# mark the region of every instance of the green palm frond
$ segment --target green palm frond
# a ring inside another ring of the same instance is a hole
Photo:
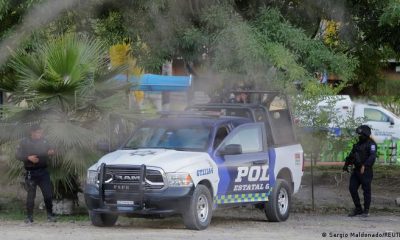
[[[49,85],[45,90],[53,88],[53,90],[66,91],[64,90],[75,91],[79,90],[80,87],[85,86],[85,82],[89,79],[91,79],[95,70],[101,65],[101,56],[102,48],[101,44],[93,40],[83,38],[79,38],[75,36],[65,36],[67,37],[57,39],[43,46],[40,52],[47,57],[46,74],[48,77],[47,81]]]
[[[7,92],[14,92],[18,88],[18,84],[19,84],[17,80],[16,80],[14,76],[10,76],[6,74],[0,73],[1,74],[2,74],[2,78],[0,80],[0,91]]]
[[[14,58],[11,62],[11,66],[16,72],[21,86],[19,92],[20,99],[25,99],[30,104],[36,104],[59,103],[60,107],[66,110],[73,108],[67,106],[74,104],[75,94],[81,95],[94,88],[94,77],[96,70],[100,68],[104,63],[102,55],[104,53],[102,44],[95,40],[79,37],[75,35],[67,35],[53,40],[38,47],[35,52],[30,53],[22,52],[15,54]]]
[[[41,55],[37,53],[32,53],[28,54],[27,52],[23,51],[18,51],[13,57],[10,62],[10,66],[16,71],[16,76],[18,77],[23,88],[27,90],[33,90],[31,89],[26,89],[30,87],[30,81],[37,81],[44,75],[45,62]]]

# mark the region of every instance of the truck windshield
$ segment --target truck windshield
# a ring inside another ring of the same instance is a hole
[[[144,127],[137,129],[124,147],[124,149],[152,148],[158,148],[173,149],[183,151],[203,151],[207,149],[209,142],[211,132],[210,128],[204,127],[182,127],[178,128],[160,127],[150,126],[152,127]]]

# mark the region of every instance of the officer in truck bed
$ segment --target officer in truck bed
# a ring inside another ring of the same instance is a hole
[[[359,137],[359,141],[354,145],[348,157],[346,158],[345,163],[343,170],[349,172],[348,167],[349,169],[350,164],[354,166],[351,174],[349,188],[355,208],[349,215],[351,217],[358,215],[360,215],[363,217],[368,217],[371,200],[371,184],[373,177],[373,165],[376,158],[377,146],[374,140],[370,138],[371,133],[371,129],[366,125],[361,125],[355,130]],[[360,185],[362,186],[364,198],[364,209],[362,209],[358,192]]]

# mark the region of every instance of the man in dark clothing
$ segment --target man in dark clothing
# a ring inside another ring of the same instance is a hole
[[[361,125],[355,130],[359,136],[359,140],[353,147],[348,157],[346,158],[345,163],[343,170],[349,172],[349,166],[352,165],[354,166],[350,179],[349,190],[351,194],[355,207],[355,209],[348,215],[351,217],[358,215],[362,215],[362,217],[368,217],[371,200],[371,184],[373,177],[373,165],[376,158],[377,146],[373,139],[370,138],[371,133],[371,129],[366,125]],[[360,185],[362,186],[364,198],[364,210],[362,209],[358,192]]]
[[[38,125],[33,125],[30,129],[30,136],[21,140],[16,152],[16,157],[24,163],[24,167],[26,171],[25,179],[25,183],[27,190],[27,201],[26,205],[27,209],[27,217],[25,221],[27,223],[33,223],[33,214],[34,202],[36,195],[36,191],[37,185],[41,189],[43,196],[47,212],[48,221],[55,222],[56,220],[52,210],[52,187],[49,174],[47,170],[47,163],[49,160],[49,156],[54,155],[54,150],[51,148],[49,143],[43,137],[43,129]]]

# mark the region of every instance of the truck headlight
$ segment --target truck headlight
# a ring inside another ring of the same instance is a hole
[[[193,182],[191,177],[189,173],[168,173],[166,174],[167,176],[168,186],[173,187],[189,187],[193,185]]]
[[[86,183],[90,185],[97,185],[98,183],[98,171],[90,170],[87,171],[87,176]]]

